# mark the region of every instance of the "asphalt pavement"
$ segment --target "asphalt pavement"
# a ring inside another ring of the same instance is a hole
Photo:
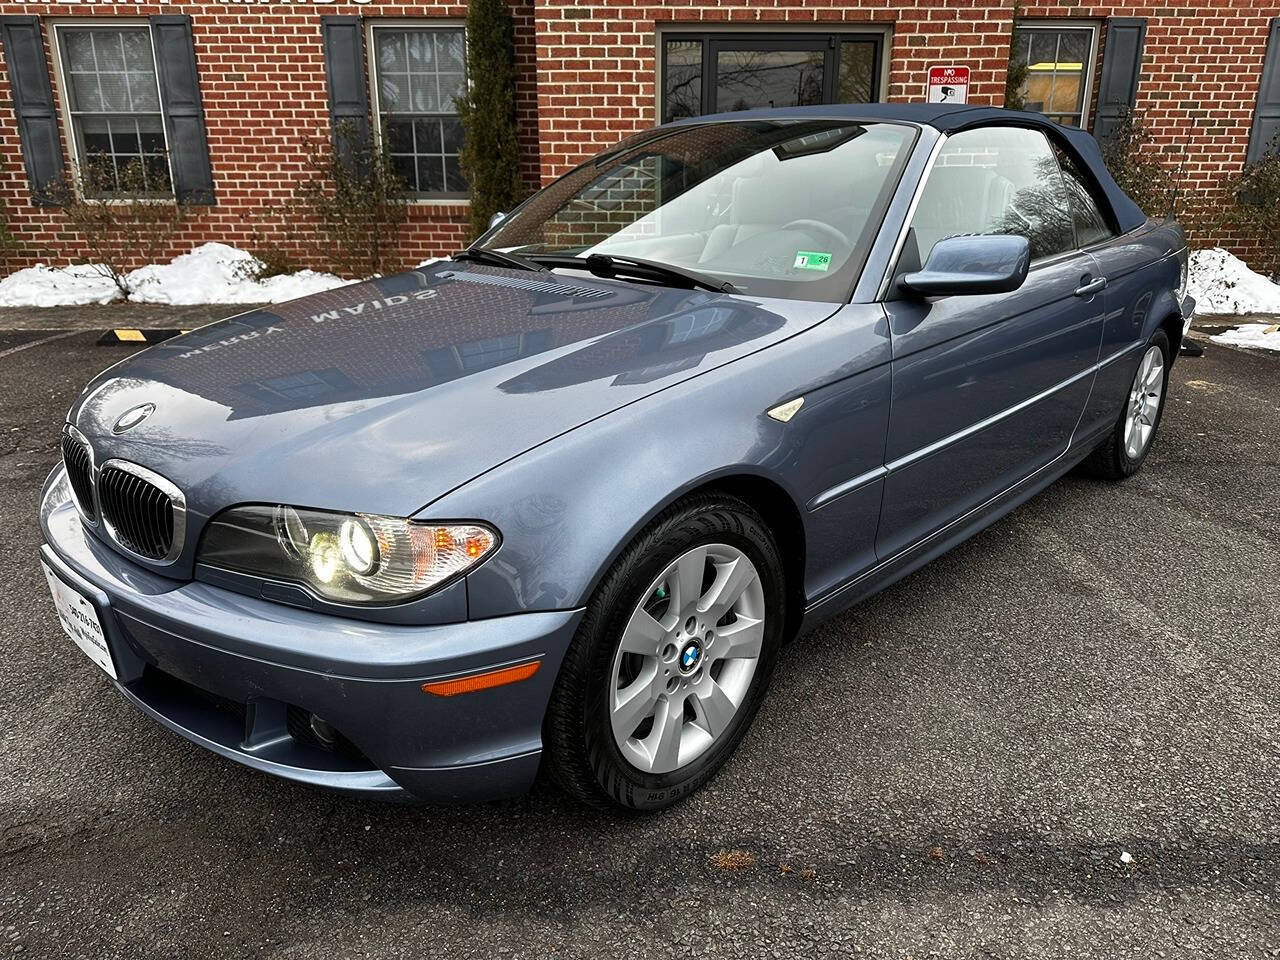
[[[60,333],[49,323],[0,333],[0,636],[0,956],[149,960],[153,958],[548,957],[1278,957],[1280,946],[1280,357],[1216,347],[1176,364],[1163,429],[1142,474],[1118,486],[1071,475],[976,538],[784,652],[770,694],[744,745],[709,788],[666,813],[638,819],[583,810],[548,786],[520,800],[459,810],[396,806],[347,799],[268,779],[190,745],[134,711],[60,631],[37,560],[36,494],[57,456],[58,427],[83,382],[132,348],[95,346],[96,332]]]

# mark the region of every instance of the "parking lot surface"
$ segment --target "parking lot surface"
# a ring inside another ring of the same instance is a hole
[[[37,559],[36,495],[57,454],[58,425],[84,381],[130,348],[95,346],[95,332],[0,331],[0,618],[0,956],[78,958],[619,957],[1280,957],[1280,358],[1217,348],[1176,364],[1163,429],[1143,473],[1119,486],[1071,475],[967,544],[784,651],[771,692],[743,747],[710,787],[670,811],[639,820],[580,808],[548,786],[521,800],[460,810],[378,805],[277,782],[204,752],[156,726],[128,705],[59,629]]]

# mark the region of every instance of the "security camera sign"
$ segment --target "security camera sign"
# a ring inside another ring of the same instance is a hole
[[[927,80],[927,103],[952,103],[967,104],[970,70],[969,66],[934,66],[929,68]]]

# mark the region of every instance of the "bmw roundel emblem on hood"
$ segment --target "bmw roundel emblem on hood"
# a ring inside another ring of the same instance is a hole
[[[155,409],[155,404],[147,402],[133,407],[123,413],[116,421],[112,428],[113,434],[120,434],[136,426],[145,420]]]

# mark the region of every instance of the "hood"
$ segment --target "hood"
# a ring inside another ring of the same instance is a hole
[[[406,515],[507,459],[611,410],[787,337],[831,315],[832,304],[762,299],[449,262],[256,310],[164,342],[112,367],[92,382],[70,413],[72,421],[90,439],[98,461],[121,457],[153,469],[181,487],[196,518],[240,502],[281,502],[310,507]],[[154,404],[154,411],[135,427],[112,433],[123,413],[141,404]]]

